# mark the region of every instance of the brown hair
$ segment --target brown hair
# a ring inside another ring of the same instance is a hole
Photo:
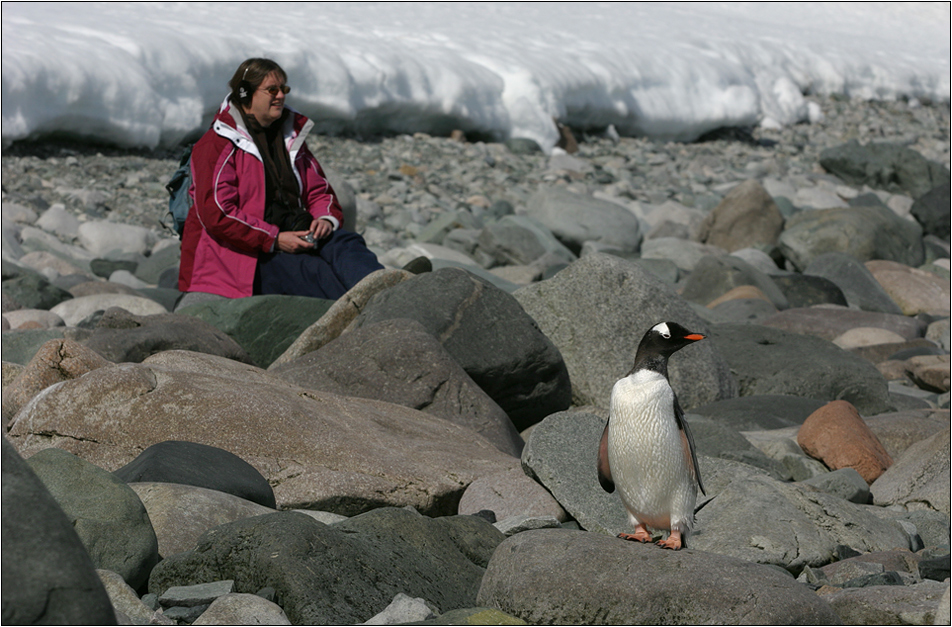
[[[241,63],[228,84],[231,89],[230,100],[236,104],[246,105],[250,100],[251,95],[271,73],[276,72],[281,78],[282,83],[287,81],[287,74],[277,63],[269,59],[261,58],[250,58]],[[244,99],[240,93],[243,86],[247,90]]]

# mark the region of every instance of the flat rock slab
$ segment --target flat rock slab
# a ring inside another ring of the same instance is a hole
[[[563,530],[538,530],[517,534],[501,544],[490,562],[477,599],[481,605],[490,605],[533,624],[639,625],[644,624],[841,624],[828,603],[786,574],[773,569],[737,559],[687,549],[675,552],[597,534]]]
[[[348,516],[385,505],[410,506],[434,515],[454,513],[463,490],[477,477],[517,467],[518,459],[505,455],[476,433],[425,413],[388,403],[310,391],[278,380],[251,366],[207,355],[176,352],[165,363],[123,364],[101,368],[73,381],[64,382],[19,412],[7,436],[24,455],[53,446],[67,450],[111,471],[132,461],[146,446],[170,440],[189,441],[225,449],[248,461],[272,483],[279,507],[328,510]]]

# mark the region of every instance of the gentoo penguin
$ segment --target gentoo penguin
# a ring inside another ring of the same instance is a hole
[[[691,332],[675,322],[662,322],[652,327],[641,340],[632,370],[615,384],[611,394],[609,419],[600,441],[597,467],[600,485],[610,494],[617,487],[634,529],[634,534],[620,533],[619,538],[647,542],[652,539],[646,527],[670,531],[669,537],[656,543],[664,548],[681,549],[693,527],[697,488],[703,490],[692,436],[668,377],[667,365],[670,354],[706,336]]]

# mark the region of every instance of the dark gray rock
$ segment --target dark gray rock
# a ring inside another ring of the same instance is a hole
[[[220,356],[246,363],[252,363],[251,358],[239,344],[225,333],[212,325],[196,317],[175,313],[144,315],[136,315],[118,307],[110,307],[101,316],[91,334],[77,341],[111,361],[118,363],[130,362],[139,363],[155,353],[172,350],[186,350]]]
[[[775,478],[783,480],[789,479],[789,475],[781,464],[769,458],[765,454],[755,447],[737,430],[723,423],[699,416],[695,414],[688,414],[686,418],[690,424],[698,455],[732,460],[747,464],[763,470]]]
[[[431,519],[405,509],[383,508],[328,526],[297,512],[281,512],[238,521],[209,530],[200,540],[195,550],[168,557],[153,571],[149,590],[158,594],[173,586],[228,579],[235,581],[235,591],[253,593],[267,585],[276,589],[277,599],[293,624],[353,624],[367,620],[387,607],[397,593],[424,598],[444,611],[475,606],[475,596],[491,555],[504,536],[488,522],[470,515]]]
[[[107,593],[83,544],[66,515],[28,465],[17,453],[7,439],[3,437],[0,447],[2,462],[2,622],[7,625],[46,624],[77,624],[116,625],[116,617]]]
[[[493,260],[495,265],[527,265],[548,254],[552,262],[570,263],[576,259],[576,255],[557,240],[550,230],[529,216],[506,216],[501,219],[483,228],[478,237],[478,247],[481,252]]]
[[[180,258],[180,246],[175,245],[171,245],[163,248],[157,252],[154,252],[148,257],[138,264],[137,268],[133,271],[136,277],[149,284],[159,284],[162,274],[171,268],[177,271]]]
[[[778,240],[778,248],[786,259],[801,271],[820,255],[832,252],[847,253],[862,262],[874,259],[884,259],[915,267],[921,265],[925,258],[922,229],[917,223],[902,218],[887,208],[876,206],[840,208],[800,212],[788,220]]]
[[[512,296],[465,271],[454,268],[444,268],[403,282],[375,296],[354,322],[357,327],[397,318],[410,318],[420,323],[428,333],[435,337],[477,384],[505,411],[518,429],[523,429],[552,413],[567,408],[571,401],[571,388],[567,369],[559,351]]]
[[[158,597],[159,604],[165,608],[177,606],[183,607],[208,606],[216,599],[221,596],[232,593],[234,588],[234,582],[230,580],[224,580],[185,586],[174,586],[167,589]]]
[[[808,416],[821,407],[825,405],[826,401],[787,395],[764,394],[717,401],[693,408],[690,413],[700,415],[740,431],[770,430],[801,425]]]
[[[786,309],[789,305],[786,297],[770,276],[758,270],[738,257],[708,255],[701,259],[692,272],[684,282],[681,294],[684,299],[705,306],[732,289],[742,285],[751,285],[756,287],[768,297],[777,309]]]
[[[647,624],[839,624],[840,620],[825,601],[787,575],[772,568],[728,557],[693,550],[669,551],[598,534],[561,530],[537,530],[519,534],[503,542],[493,556],[479,592],[478,603],[494,606],[531,624],[641,625]]]
[[[378,399],[423,411],[471,429],[484,436],[502,451],[517,457],[522,453],[523,441],[506,414],[470,377],[437,340],[416,321],[407,319],[394,319],[362,327],[338,337],[320,349],[271,369],[270,374],[305,388],[364,398]]]
[[[133,589],[138,589],[146,583],[150,572],[158,561],[158,542],[145,508],[134,491],[112,474],[61,449],[51,448],[43,450],[29,458],[27,462],[66,514],[90,555],[96,567],[118,573]]]
[[[918,570],[920,577],[940,582],[944,581],[950,577],[950,568],[952,568],[952,560],[948,554],[943,557],[930,558],[921,560],[918,565]]]
[[[144,296],[153,300],[163,306],[167,311],[173,311],[182,293],[176,289],[164,288],[153,288],[147,287],[136,290]]]
[[[844,252],[830,252],[815,257],[803,270],[804,276],[821,277],[833,283],[841,290],[846,302],[833,304],[843,304],[867,311],[901,315],[902,311],[862,262]],[[811,305],[793,305],[797,307],[805,307]]]
[[[90,269],[94,275],[107,279],[116,271],[121,270],[125,270],[130,273],[135,273],[139,262],[130,260],[114,260],[97,258],[90,261]]]
[[[55,286],[39,274],[31,272],[25,272],[18,277],[3,281],[0,287],[5,298],[9,298],[18,304],[20,308],[49,310],[60,303],[74,297],[65,290]]]
[[[849,183],[859,186],[864,185],[893,192],[905,193],[915,199],[943,184],[949,185],[950,173],[940,164],[928,160],[919,153],[901,144],[872,142],[863,146],[855,139],[844,144],[824,150],[820,155],[820,165],[829,172]]]
[[[854,468],[841,468],[831,472],[804,480],[802,483],[816,488],[821,491],[858,504],[867,504],[870,500],[869,486],[860,474]]]
[[[585,195],[576,194],[557,187],[542,188],[529,198],[524,213],[544,225],[575,254],[579,254],[585,241],[594,241],[615,246],[623,251],[635,252],[639,250],[642,239],[639,223],[634,214],[621,205]]]
[[[175,313],[200,319],[229,335],[246,351],[256,365],[266,368],[276,359],[310,326],[328,311],[335,301],[299,296],[275,295],[264,295],[246,298],[217,300],[178,308]]]
[[[162,482],[196,486],[227,493],[270,508],[276,508],[274,492],[267,480],[252,466],[233,453],[220,448],[192,442],[168,441],[151,445],[132,461],[112,473],[125,483],[142,482]]]
[[[712,342],[728,362],[737,381],[740,395],[784,394],[829,401],[842,399],[851,402],[862,414],[871,415],[891,410],[886,381],[872,364],[820,338],[783,331],[779,329],[757,325],[722,324],[713,326],[711,338]]]
[[[0,353],[2,353],[2,361],[23,365],[27,365],[33,358],[42,346],[51,340],[62,339],[66,332],[64,327],[59,328],[6,331],[2,332],[2,343],[0,343]]]
[[[814,276],[808,274],[797,274],[775,275],[771,277],[787,299],[790,308],[810,307],[820,304],[831,304],[843,306],[848,306],[848,301],[842,290],[833,280],[820,276]]]
[[[937,236],[948,241],[950,234],[950,182],[945,183],[933,189],[917,199],[912,205],[911,212],[922,227],[925,234]]]
[[[610,255],[594,254],[582,258],[552,278],[517,290],[513,295],[558,348],[565,360],[572,383],[573,400],[577,406],[592,405],[606,409],[614,383],[630,371],[638,345],[647,330],[660,321],[675,321],[694,331],[707,335],[709,327],[673,289],[641,266]],[[726,363],[711,342],[702,341],[676,354],[669,363],[671,381],[682,405],[686,409],[722,398],[736,396],[735,386]]]

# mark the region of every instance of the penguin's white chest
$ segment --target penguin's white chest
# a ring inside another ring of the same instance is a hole
[[[608,456],[611,473],[624,505],[634,520],[659,529],[679,528],[688,532],[693,525],[693,510],[696,499],[696,487],[689,457],[674,415],[674,393],[665,377],[653,371],[640,371],[620,380],[614,386],[611,397],[608,442]]]

